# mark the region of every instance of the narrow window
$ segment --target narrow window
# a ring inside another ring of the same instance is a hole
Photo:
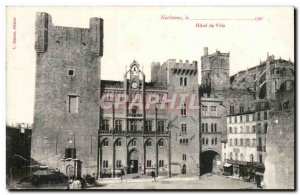
[[[74,114],[74,113],[78,113],[78,105],[79,101],[78,103],[79,97],[76,95],[69,95],[68,98],[68,104],[69,102],[68,107],[68,112]]]
[[[68,76],[74,76],[75,74],[75,70],[73,69],[69,69],[68,72]]]

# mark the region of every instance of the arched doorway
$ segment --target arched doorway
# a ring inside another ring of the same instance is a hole
[[[128,173],[138,173],[139,169],[139,156],[140,156],[139,152],[135,149],[134,149],[132,150],[131,150],[129,154],[128,169]]]
[[[218,153],[212,150],[208,150],[201,153],[201,175],[205,174],[206,173],[210,173],[219,171],[218,164],[219,159],[220,161],[220,157]]]
[[[182,168],[182,174],[186,174],[186,164],[184,164]]]

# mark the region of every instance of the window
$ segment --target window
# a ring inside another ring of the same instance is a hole
[[[232,123],[232,117],[229,117],[229,123]]]
[[[257,120],[260,121],[261,120],[260,116],[260,112],[258,112],[257,115]]]
[[[130,131],[137,131],[137,121],[135,120],[131,120],[129,121],[130,125]]]
[[[242,153],[240,155],[240,161],[244,161],[244,157]]]
[[[202,144],[205,145],[205,138],[202,138]]]
[[[137,143],[136,140],[134,140],[131,142],[131,146],[136,147]]]
[[[186,104],[185,102],[182,106],[181,111],[181,116],[186,116],[187,115],[187,111]]]
[[[78,103],[79,103],[78,101],[79,97],[75,95],[69,95],[68,98],[68,104],[69,102],[68,107],[68,112],[72,114],[77,113],[78,113]]]
[[[151,132],[152,130],[152,121],[148,120],[147,122],[146,120],[146,129],[145,127],[146,132]]]
[[[158,121],[158,130],[159,132],[163,132],[164,130],[164,121]]]
[[[164,140],[161,139],[160,141],[159,139],[158,146],[163,147],[164,145]]]
[[[226,143],[224,143],[224,149],[226,149]]]
[[[122,120],[116,120],[115,127],[116,131],[122,131]]]
[[[234,133],[237,133],[237,127],[234,127]]]
[[[116,166],[117,168],[121,168],[122,165],[121,160],[116,160]]]
[[[234,122],[237,123],[237,116],[234,116]]]
[[[164,160],[159,160],[159,167],[164,167]]]
[[[268,115],[267,111],[264,111],[264,120],[267,120],[268,116],[266,115]]]
[[[188,144],[188,139],[180,139],[180,144]]]
[[[145,145],[148,146],[152,146],[152,141],[151,140],[147,140]]]
[[[211,132],[214,132],[214,125],[215,124],[211,123]]]
[[[235,139],[235,146],[239,145],[238,144],[238,139]]]
[[[254,161],[254,157],[253,154],[250,154],[249,158],[251,163],[252,162]]]
[[[230,139],[230,144],[228,145],[232,146],[232,139]]]
[[[232,133],[232,127],[229,127],[229,133]]]
[[[184,81],[184,86],[187,86],[187,78],[185,76]]]
[[[146,166],[149,167],[153,166],[151,164],[151,160],[147,160],[146,162]]]
[[[202,124],[202,132],[204,132],[205,128],[205,124],[203,122]]]
[[[264,126],[264,133],[267,134],[268,124],[269,123],[265,123]]]
[[[257,127],[257,133],[260,134],[261,132],[261,124],[258,124]]]
[[[243,146],[243,139],[240,139],[240,145]]]
[[[75,70],[73,69],[68,69],[68,76],[75,76]]]
[[[105,119],[106,120],[103,120],[102,126],[102,130],[107,131],[109,131],[109,120]]]
[[[183,157],[183,161],[186,161],[186,154],[183,154],[182,157]]]
[[[262,163],[263,162],[261,153],[259,156],[259,162]]]
[[[246,115],[246,122],[250,121],[249,120],[249,115]]]
[[[180,77],[180,86],[184,85],[183,84],[183,79],[184,78]]]
[[[108,168],[108,160],[103,160],[103,168]]]
[[[206,123],[206,132],[208,132],[208,123]]]
[[[243,113],[244,111],[244,106],[240,106],[240,113]]]
[[[204,116],[208,116],[208,106],[202,106],[202,115]]]
[[[211,141],[211,145],[214,145],[214,138],[212,138]]]
[[[246,139],[246,146],[249,147],[250,145],[250,139]]]
[[[217,116],[217,110],[216,106],[211,106],[211,116]]]
[[[181,132],[184,134],[186,134],[187,130],[187,124],[181,124]]]
[[[256,131],[256,127],[254,126],[252,126],[252,133],[255,133]]]
[[[117,140],[116,142],[116,146],[121,146],[122,145],[121,140]]]
[[[258,140],[258,146],[262,146],[262,139],[260,137]]]
[[[217,132],[217,124],[216,122],[214,126],[215,128],[215,132]]]
[[[231,151],[230,153],[230,160],[234,159],[233,158],[233,155]]]
[[[238,160],[238,153],[235,153],[235,160]]]
[[[206,138],[206,145],[208,145],[208,138]]]
[[[244,122],[243,121],[243,117],[241,115],[240,117],[240,123]]]
[[[108,146],[108,139],[105,139],[103,142],[103,146]]]
[[[217,138],[215,138],[215,144],[217,144]]]
[[[246,133],[250,133],[250,127],[248,126],[246,126]]]
[[[240,126],[240,133],[244,133],[243,130],[243,126]]]
[[[252,146],[255,147],[256,147],[256,139],[252,139]]]
[[[226,153],[224,153],[224,160],[226,160]]]
[[[230,106],[230,115],[234,114],[234,106]]]

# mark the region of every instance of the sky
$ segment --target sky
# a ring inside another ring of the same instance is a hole
[[[265,60],[268,52],[276,57],[294,61],[294,18],[293,7],[185,7],[97,7],[8,7],[6,18],[6,120],[7,124],[22,122],[33,123],[34,98],[36,55],[34,48],[35,34],[35,18],[36,12],[46,12],[50,14],[54,25],[74,27],[89,28],[89,18],[94,17],[100,17],[104,19],[104,52],[101,62],[101,79],[121,80],[126,67],[130,65],[134,59],[143,67],[146,76],[146,81],[150,81],[150,70],[151,62],[156,61],[162,63],[169,59],[197,61],[200,65],[204,47],[209,47],[209,55],[217,50],[225,53],[230,52],[230,76],[241,70],[258,65],[260,60]],[[171,16],[184,18],[181,20],[164,20],[161,18]],[[207,27],[196,27],[197,23]],[[14,43],[14,31],[16,36],[16,43]],[[216,27],[217,24],[226,27]]]

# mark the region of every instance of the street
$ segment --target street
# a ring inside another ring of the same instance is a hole
[[[183,178],[182,180],[173,178],[162,179],[158,181],[154,182],[142,182],[144,183],[139,182],[133,183],[135,182],[130,182],[103,184],[102,186],[90,188],[91,189],[148,189],[203,189],[257,189],[256,184],[254,183],[246,182],[213,174],[204,174],[199,181],[198,179],[192,180],[186,180]]]

